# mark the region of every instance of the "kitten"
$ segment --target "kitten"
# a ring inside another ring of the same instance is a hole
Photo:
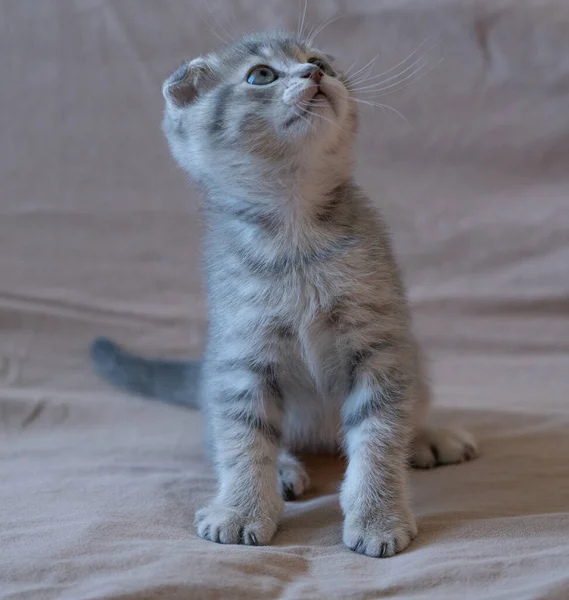
[[[104,338],[94,341],[92,355],[99,372],[113,383],[145,395],[156,395],[175,403],[201,407],[204,412],[219,479],[218,495],[194,519],[200,537],[227,544],[268,544],[274,535],[285,500],[297,498],[309,485],[307,473],[292,452],[345,450],[349,462],[339,498],[345,516],[343,538],[348,548],[373,557],[387,557],[404,549],[418,532],[407,501],[407,462],[421,468],[473,459],[477,447],[468,433],[425,426],[429,392],[411,329],[407,303],[386,228],[375,208],[353,181],[353,151],[357,120],[356,105],[350,84],[329,58],[306,40],[282,33],[247,36],[215,53],[184,64],[167,79],[162,89],[166,103],[163,128],[175,159],[205,191],[205,259],[209,305],[209,334],[203,362],[184,363],[145,360],[129,354]]]

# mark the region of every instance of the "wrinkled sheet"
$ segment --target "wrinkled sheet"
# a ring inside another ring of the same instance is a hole
[[[483,456],[470,464],[411,474],[413,502],[421,533],[407,552],[381,561],[353,554],[342,546],[337,489],[343,465],[331,457],[307,459],[315,485],[306,499],[287,505],[282,527],[269,548],[224,547],[197,539],[192,527],[193,512],[214,494],[216,480],[202,452],[199,414],[116,393],[90,372],[86,348],[93,334],[109,334],[134,349],[160,355],[198,355],[203,345],[205,313],[200,270],[198,196],[169,156],[161,134],[161,80],[185,57],[209,51],[223,36],[280,25],[296,28],[299,3],[263,0],[233,2],[176,0],[0,0],[0,598],[45,600],[234,598],[331,599],[567,599],[569,592],[569,6],[565,0],[469,2],[465,0],[310,0],[307,15],[311,27],[337,11],[339,17],[318,38],[347,67],[355,60],[359,68],[377,55],[370,74],[386,72],[423,44],[400,70],[428,52],[425,76],[376,99],[399,111],[362,106],[362,125],[358,143],[358,177],[388,218],[409,290],[417,332],[430,358],[438,421],[458,421],[478,435]]]

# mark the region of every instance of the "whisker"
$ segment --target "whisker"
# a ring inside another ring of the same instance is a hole
[[[338,15],[336,11],[331,17],[326,20],[319,26],[315,30],[311,31],[310,35],[308,37],[308,43],[313,44],[316,37],[320,35],[328,26],[342,18],[342,15]]]
[[[230,43],[227,39],[222,36],[216,31],[212,25],[207,19],[202,16],[201,15],[201,19],[205,25],[214,36],[224,45],[226,45]]]
[[[382,86],[389,81],[393,81],[393,80],[398,78],[399,82],[404,81],[409,77],[405,77],[402,79],[400,79],[406,72],[417,67],[413,73],[418,73],[421,69],[429,64],[425,58],[428,52],[427,52],[414,61],[402,71],[396,74],[381,80],[371,84],[367,85],[360,85],[360,87],[352,86],[352,89],[359,91],[378,88]]]
[[[367,63],[361,68],[352,74],[352,78],[354,78],[365,69],[369,67],[378,59],[380,55],[379,54],[376,56]]]
[[[293,107],[292,111],[294,115],[298,117],[304,121],[313,129],[314,129],[314,124],[310,122],[311,121],[302,114],[298,112]],[[301,107],[297,105],[296,108],[300,108],[302,111]]]
[[[314,124],[310,122],[310,120],[302,114],[295,111],[294,110],[294,114],[295,114],[308,124],[310,128],[314,130]]]
[[[385,81],[378,83],[358,88],[352,88],[354,92],[358,93],[365,92],[369,93],[376,91],[382,91],[396,86],[408,80],[421,71],[424,67],[428,66],[428,62],[424,62],[414,68],[414,70],[406,76],[388,85],[384,85]]]
[[[341,132],[343,133],[344,131],[338,124],[324,116],[313,112],[309,114],[311,114],[315,117],[323,120],[326,121],[335,127]]]
[[[392,80],[397,79],[413,68],[423,60],[424,60],[429,53],[434,47],[434,46],[430,48],[418,58],[410,64],[404,69],[398,73],[375,83],[364,86],[366,87],[361,87],[358,89],[365,89],[369,87],[378,86],[382,85],[387,82]],[[359,82],[362,84],[377,78],[376,76],[365,81]],[[424,64],[428,64],[427,62]]]
[[[406,63],[413,57],[428,40],[430,38],[426,38],[404,59],[394,66],[379,74],[369,78],[368,80],[362,79],[358,81],[354,81],[355,84],[362,83],[365,81],[370,81],[381,77],[390,73]],[[436,46],[438,42],[437,41],[423,56],[427,55]]]
[[[311,27],[306,37],[307,41],[310,41],[311,36],[316,29],[323,23],[325,22],[326,18],[321,21],[316,23],[313,27]]]
[[[380,103],[371,102],[355,98],[349,98],[349,100],[358,103],[368,105],[374,107],[379,107],[383,109],[387,109],[392,111],[398,115],[399,117],[403,119],[408,126],[410,126],[408,119],[399,111],[391,106]]]
[[[304,102],[300,102],[297,106],[302,110],[307,113],[313,115],[313,116],[321,118],[326,121],[338,128],[341,132],[345,131],[343,129],[337,122],[333,121],[327,117],[323,117],[325,116],[320,114],[313,112],[315,111],[309,111],[303,108],[303,106],[315,106],[311,104]]]
[[[351,64],[343,73],[344,77],[346,77],[346,79],[350,79],[348,77],[349,72],[354,68],[359,58],[359,57],[355,59]]]
[[[377,95],[378,98],[384,95],[388,95],[392,93],[396,92],[409,86],[410,85],[415,83],[430,73],[443,62],[444,58],[442,57],[429,68],[423,71],[417,78],[410,81],[405,85],[400,88],[383,93]]]
[[[236,38],[230,34],[220,21],[217,15],[213,11],[207,0],[201,0],[202,4],[206,9],[212,18],[214,25],[218,27],[227,37],[227,39],[222,36],[216,32],[212,27],[211,29],[212,33],[225,44],[229,44]]]
[[[382,93],[377,94],[377,93],[392,87],[395,86],[387,86],[383,88],[376,90],[370,90],[363,92],[367,94],[376,93],[376,97],[380,97],[386,95],[397,92],[415,83],[434,70],[443,60],[442,56],[436,63],[429,68],[425,70],[417,77],[413,79],[406,84],[399,87],[396,87],[390,91],[386,91]],[[396,83],[399,84],[404,83],[405,79]],[[415,74],[421,71],[421,69],[418,69]],[[410,80],[410,77],[405,78]]]
[[[303,37],[305,25],[306,25],[306,19],[308,0],[304,0],[304,5],[302,11],[301,16],[299,20],[298,37],[301,38]],[[299,1],[302,2],[302,0]]]

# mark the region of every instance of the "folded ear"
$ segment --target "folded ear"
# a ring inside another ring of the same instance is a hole
[[[186,62],[173,72],[166,80],[163,85],[162,90],[163,95],[166,101],[177,107],[183,107],[193,102],[198,94],[199,88],[203,83],[203,81],[211,72],[211,68],[208,62],[205,58],[200,57],[188,62]]]

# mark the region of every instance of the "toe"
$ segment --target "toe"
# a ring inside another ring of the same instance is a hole
[[[413,443],[411,465],[416,468],[431,468],[436,466],[459,463],[474,459],[478,454],[475,440],[472,435],[459,429],[443,428],[433,428],[429,427],[418,431]]]
[[[229,507],[211,506],[199,511],[196,515],[195,523],[198,535],[204,539],[218,543],[227,544],[263,545],[269,543],[276,530],[276,522],[265,517],[249,514]]]
[[[279,478],[281,486],[281,495],[285,501],[293,501],[303,495],[309,485],[309,478],[303,466],[299,462],[296,465],[285,468],[279,469]]]
[[[284,500],[287,501],[292,501],[296,500],[297,497],[295,493],[294,488],[291,484],[284,484],[283,482],[282,491],[282,495]]]

